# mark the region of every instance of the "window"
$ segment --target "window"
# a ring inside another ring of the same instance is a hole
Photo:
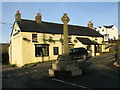
[[[47,44],[36,44],[35,47],[35,55],[36,57],[45,56],[49,56],[49,45]]]
[[[114,38],[113,36],[114,40],[116,40],[115,36]]]
[[[89,45],[87,45],[87,50],[92,50],[90,48],[92,47]]]
[[[95,50],[96,48],[96,52],[100,52],[100,46],[98,45],[96,45]]]
[[[77,49],[76,48],[76,52],[79,52],[81,50]]]
[[[32,42],[37,42],[37,34],[32,34]]]
[[[68,37],[69,41],[70,44],[71,42],[71,37]]]
[[[53,47],[54,53],[54,55],[58,55],[58,50],[59,52],[58,47]]]
[[[104,29],[102,29],[102,32],[104,32]]]
[[[95,38],[95,42],[97,42],[97,40],[99,39]]]

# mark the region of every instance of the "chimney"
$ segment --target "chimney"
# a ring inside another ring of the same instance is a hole
[[[93,23],[90,21],[89,20],[88,27],[92,29],[93,29]]]
[[[19,10],[17,10],[17,13],[15,15],[15,21],[20,21],[21,19],[21,13],[20,15]]]
[[[35,15],[35,21],[38,21],[36,22],[41,23],[41,14],[40,16],[38,12],[36,17]]]

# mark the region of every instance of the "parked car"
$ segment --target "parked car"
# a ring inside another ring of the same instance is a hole
[[[71,56],[72,60],[80,58],[86,59],[88,55],[88,53],[86,49],[82,47],[80,48],[74,48],[69,50],[69,55]],[[58,58],[56,59],[60,60],[60,56],[62,55],[58,55]]]

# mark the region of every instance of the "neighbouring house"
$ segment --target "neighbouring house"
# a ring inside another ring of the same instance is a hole
[[[116,26],[115,25],[111,25],[107,26],[104,25],[100,27],[99,25],[98,28],[94,29],[105,37],[104,38],[103,42],[104,44],[102,48],[107,48],[103,50],[103,52],[109,52],[109,48],[108,48],[111,44],[111,41],[115,40],[113,41],[115,41],[119,39],[118,34],[118,30]]]
[[[15,64],[19,67],[23,66],[25,64],[37,62],[49,61],[57,59],[57,56],[63,52],[63,24],[47,22],[42,21],[41,15],[38,12],[36,17],[35,15],[35,20],[29,20],[21,19],[21,15],[18,10],[15,16],[15,20],[11,34],[11,43],[9,49],[9,61],[11,64]],[[69,35],[69,48],[83,47],[87,49],[89,53],[90,56],[94,56],[99,55],[102,51],[102,46],[103,36],[98,32],[93,29],[93,24],[94,23],[90,22],[88,23],[88,27],[79,26],[75,25],[68,25]]]
[[[107,26],[103,25],[102,27],[98,26],[98,28],[94,29],[104,36],[104,41],[108,42],[110,40],[117,40],[119,38],[118,35],[118,30],[116,26],[114,25]]]

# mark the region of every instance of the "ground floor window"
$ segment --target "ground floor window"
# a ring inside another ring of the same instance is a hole
[[[54,55],[58,55],[59,54],[58,51],[59,51],[58,47],[53,47],[54,53]]]
[[[100,53],[102,51],[100,49],[102,48],[98,45],[97,44],[95,48],[97,53]]]
[[[36,57],[45,56],[49,56],[49,45],[47,44],[36,44],[35,47],[35,55]]]
[[[91,49],[91,45],[87,45],[87,50],[90,51]]]

